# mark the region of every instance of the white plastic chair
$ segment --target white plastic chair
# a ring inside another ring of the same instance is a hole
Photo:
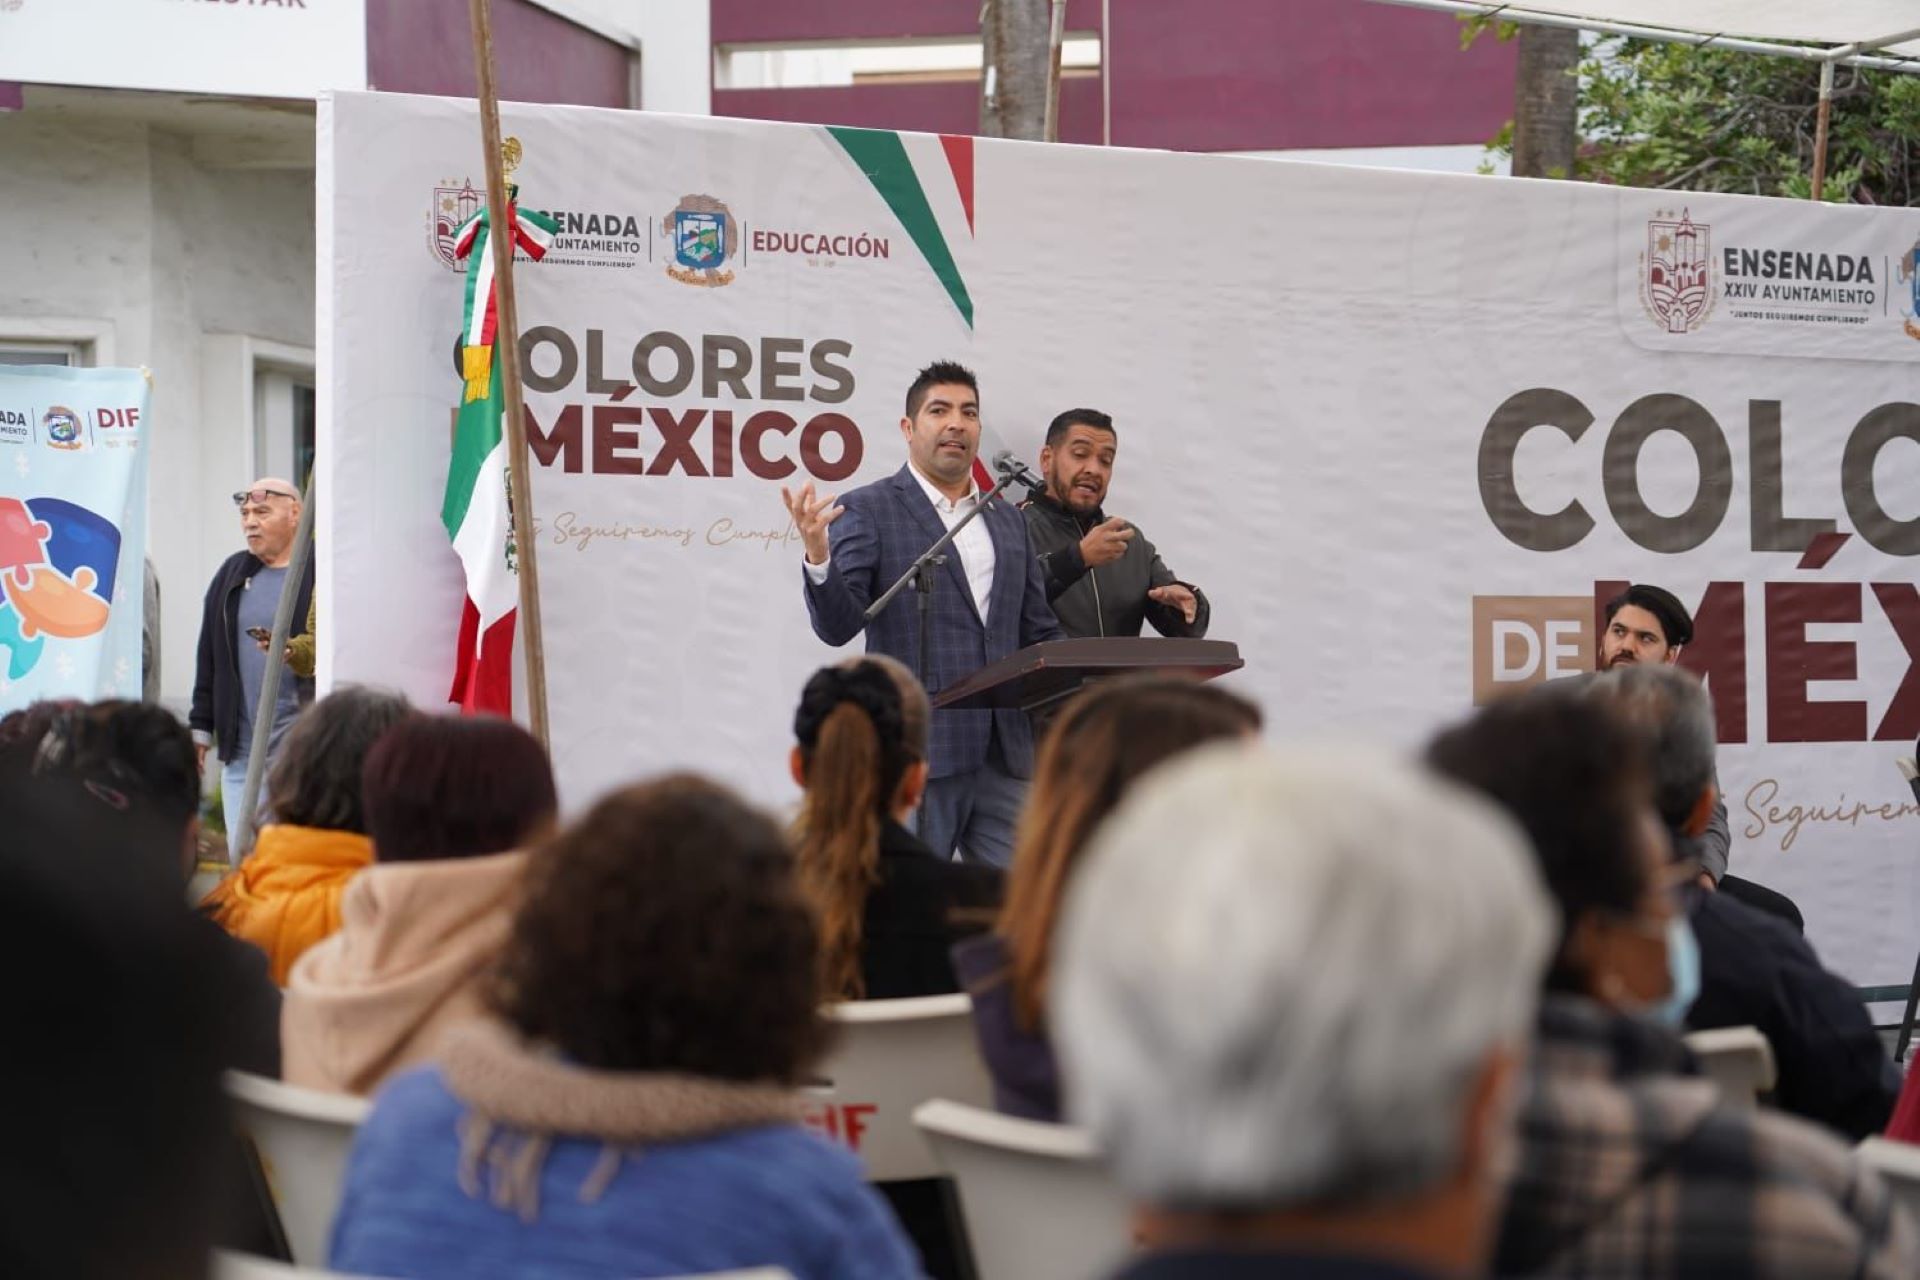
[[[1920,1222],[1920,1146],[1881,1137],[1872,1137],[1863,1141],[1857,1149],[1865,1164],[1879,1174],[1887,1184],[1893,1198],[1916,1222]]]
[[[209,1280],[354,1280],[344,1274],[300,1267],[243,1253],[216,1250]]]
[[[1108,1180],[1089,1135],[1073,1128],[1010,1117],[984,1108],[941,1099],[922,1104],[913,1114],[914,1124],[927,1136],[940,1166],[956,1180],[971,1248],[980,1280],[1090,1280],[1110,1274],[1132,1249],[1129,1208],[1122,1192]]]
[[[1751,1025],[1691,1032],[1684,1037],[1686,1044],[1699,1060],[1705,1073],[1733,1103],[1748,1107],[1757,1106],[1759,1097],[1773,1089],[1777,1081],[1777,1068],[1770,1044],[1763,1033]]]
[[[344,1274],[303,1268],[246,1254],[216,1251],[210,1280],[357,1280]],[[682,1277],[678,1280],[793,1280],[791,1273],[778,1267]]]
[[[863,1159],[869,1180],[876,1182],[941,1176],[941,1171],[926,1141],[912,1121],[915,1106],[939,1096],[982,1106],[991,1106],[991,1083],[975,1042],[969,997],[964,994],[841,1003],[826,1010],[838,1033],[836,1047],[818,1070],[826,1084],[806,1092],[806,1124],[823,1135],[847,1145]]]
[[[357,1129],[371,1109],[368,1099],[320,1092],[237,1071],[226,1073],[225,1088],[235,1105],[235,1118],[241,1132],[254,1144],[293,1259],[300,1266],[321,1266],[325,1261],[330,1227],[340,1199],[346,1163]]]

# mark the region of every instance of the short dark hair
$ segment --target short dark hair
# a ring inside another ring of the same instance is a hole
[[[40,740],[33,772],[72,778],[97,794],[104,789],[108,800],[145,808],[178,835],[198,812],[201,792],[199,767],[190,732],[172,713],[156,705],[124,700],[106,700],[90,705],[73,704],[52,719]]]
[[[1676,596],[1662,588],[1647,584],[1634,584],[1607,602],[1604,619],[1609,626],[1620,608],[1627,605],[1638,607],[1654,615],[1660,622],[1668,647],[1685,646],[1693,639],[1693,624],[1690,614]]]
[[[1055,447],[1062,441],[1072,426],[1083,425],[1117,436],[1111,417],[1100,411],[1084,408],[1064,410],[1049,423],[1044,443],[1049,447]]]
[[[445,859],[494,854],[518,849],[538,834],[557,811],[556,789],[547,753],[530,733],[511,721],[495,716],[411,715],[389,729],[368,752],[362,774],[362,799],[376,860],[384,862]]]
[[[65,699],[47,699],[35,702],[0,717],[0,768],[14,769],[24,773],[31,772],[39,746],[48,730],[57,719],[71,709],[86,705],[77,700]]]
[[[0,775],[5,854],[0,860],[0,966],[32,979],[10,982],[0,994],[0,1023],[9,1031],[8,1051],[0,1057],[0,1093],[32,1104],[13,1108],[0,1173],[8,1210],[0,1218],[0,1275],[67,1275],[82,1280],[200,1274],[218,1229],[229,1130],[219,1073],[233,1057],[222,936],[194,917],[183,899],[175,855],[180,839],[152,814],[86,803],[86,793],[66,778],[34,779],[9,769]]]
[[[1436,737],[1427,749],[1427,762],[1439,773],[1487,796],[1506,809],[1527,833],[1545,882],[1560,908],[1562,937],[1546,983],[1551,990],[1583,991],[1582,976],[1565,963],[1567,933],[1590,911],[1636,912],[1647,889],[1645,866],[1633,855],[1653,799],[1645,739],[1610,701],[1589,696],[1587,680],[1563,680],[1500,698]]]
[[[938,385],[963,385],[973,390],[977,399],[979,392],[977,378],[971,370],[955,362],[940,360],[932,363],[920,370],[908,388],[905,399],[906,417],[911,418],[916,416],[931,389]]]
[[[545,1041],[582,1066],[606,1071],[679,1073],[726,1080],[800,1082],[823,1047],[826,1029],[817,1012],[816,932],[812,915],[801,894],[784,834],[772,820],[715,783],[684,773],[628,787],[607,797],[537,851],[489,1003],[526,1037]]]
[[[269,779],[268,792],[274,820],[284,824],[365,834],[367,830],[361,777],[367,755],[380,736],[413,712],[403,695],[366,686],[346,686],[330,694],[303,711],[289,731]]]

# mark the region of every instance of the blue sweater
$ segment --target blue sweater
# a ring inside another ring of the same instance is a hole
[[[922,1275],[914,1252],[882,1199],[865,1184],[857,1159],[796,1126],[771,1125],[624,1151],[618,1172],[593,1204],[580,1197],[604,1149],[595,1139],[557,1139],[546,1155],[539,1182],[539,1210],[533,1223],[464,1192],[458,1184],[459,1121],[469,1108],[449,1091],[437,1068],[425,1067],[399,1075],[381,1093],[352,1150],[328,1264],[338,1271],[403,1280],[543,1280],[624,1280],[769,1266],[783,1267],[800,1280],[895,1280]]]

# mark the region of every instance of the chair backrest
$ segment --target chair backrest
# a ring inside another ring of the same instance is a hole
[[[1858,1151],[1864,1162],[1878,1173],[1886,1183],[1894,1199],[1916,1222],[1920,1224],[1920,1146],[1881,1137],[1873,1137],[1861,1142]]]
[[[1746,1106],[1756,1106],[1760,1096],[1772,1090],[1777,1082],[1777,1069],[1772,1049],[1764,1034],[1752,1025],[1692,1032],[1685,1036],[1685,1043],[1700,1061],[1705,1074],[1717,1084],[1730,1101]]]
[[[246,1254],[216,1251],[210,1280],[355,1280],[343,1274],[303,1268]],[[791,1273],[781,1268],[761,1268],[748,1270],[682,1277],[678,1280],[793,1280]]]
[[[975,1042],[969,997],[964,994],[840,1003],[825,1010],[835,1025],[836,1046],[818,1069],[824,1085],[806,1091],[805,1122],[818,1133],[847,1145],[861,1157],[872,1182],[940,1176],[927,1142],[913,1124],[913,1108],[931,1098],[946,1097],[986,1106],[991,1104],[991,1083]]]
[[[240,1131],[254,1144],[293,1259],[300,1266],[319,1266],[324,1263],[331,1223],[339,1203],[347,1158],[357,1130],[372,1105],[362,1098],[310,1090],[242,1072],[228,1072],[225,1083]]]
[[[929,1141],[942,1169],[955,1179],[979,1280],[1090,1280],[1113,1273],[1133,1247],[1129,1209],[1125,1195],[1108,1178],[1089,1135],[1075,1128],[1006,1116],[986,1108],[938,1098],[915,1109],[913,1120]]]
[[[238,1252],[216,1251],[210,1273],[210,1280],[353,1280],[343,1274],[301,1267]]]

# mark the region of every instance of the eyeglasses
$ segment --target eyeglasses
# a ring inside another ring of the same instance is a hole
[[[235,507],[243,508],[251,503],[265,503],[267,499],[277,497],[297,500],[297,495],[280,491],[262,489],[234,493],[232,497]]]

